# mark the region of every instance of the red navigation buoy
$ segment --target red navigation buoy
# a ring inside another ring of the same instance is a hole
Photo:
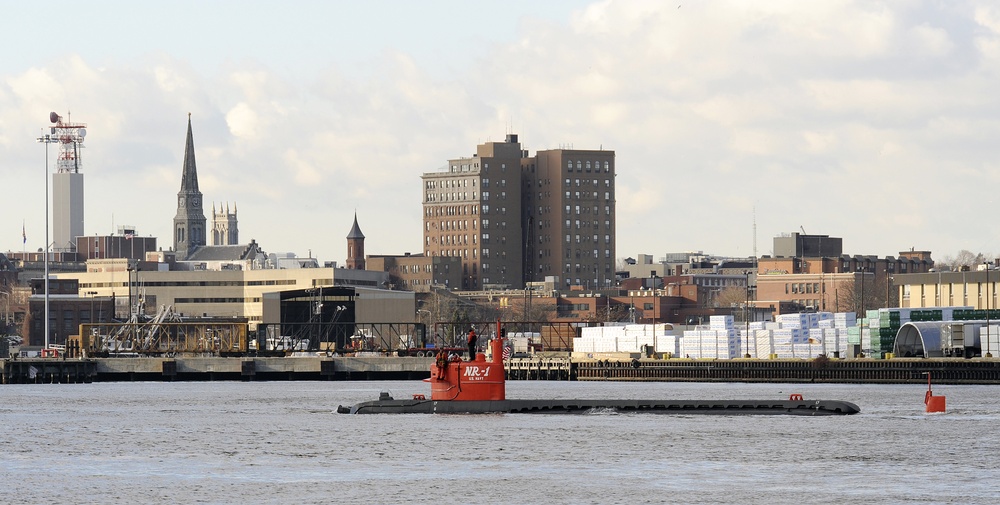
[[[946,396],[935,396],[931,389],[931,372],[925,372],[928,378],[928,389],[925,395],[926,412],[931,413],[944,412],[946,408]]]

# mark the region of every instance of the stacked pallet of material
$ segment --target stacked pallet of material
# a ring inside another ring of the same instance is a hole
[[[816,313],[790,314],[779,315],[774,323],[765,324],[765,329],[752,332],[752,347],[750,354],[754,357],[762,358],[773,357],[780,359],[808,359],[824,354],[830,356],[836,351],[846,356],[848,345],[848,322],[854,322],[855,318],[853,313],[841,313],[820,312]]]
[[[709,329],[716,330],[727,330],[734,329],[734,317],[731,315],[716,315],[714,316],[710,316],[709,323]]]
[[[810,328],[810,318],[808,313],[793,313],[791,314],[781,314],[777,316],[776,321],[780,326],[782,328]]]
[[[574,352],[595,352],[600,353],[619,352],[619,348],[618,341],[619,337],[624,337],[625,332],[624,326],[599,326],[595,327],[587,327],[581,328],[580,337],[573,339],[573,348]]]
[[[657,353],[669,353],[676,356],[679,351],[679,336],[673,333],[672,326],[668,324],[659,323],[661,324],[630,324],[625,326],[625,337],[630,341],[634,338],[637,351],[650,350]]]
[[[635,353],[650,349],[656,352],[669,352],[675,355],[679,352],[678,336],[673,334],[670,325],[661,324],[653,325],[612,325],[581,328],[581,336],[573,339],[573,352],[594,352],[603,353],[622,352]]]
[[[870,356],[879,358],[892,351],[896,335],[901,325],[901,314],[899,309],[884,309],[870,310],[866,311],[865,326],[868,330],[869,336],[868,341],[862,340],[863,347]],[[909,313],[907,309],[903,323],[909,322]]]
[[[991,324],[988,328],[982,328],[980,331],[980,345],[982,354],[984,357],[988,353],[995,357],[1000,355],[1000,325]]]
[[[862,340],[862,328],[858,326],[848,328],[848,345],[860,345]]]
[[[802,359],[814,358],[822,354],[833,356],[835,352],[847,357],[850,339],[860,336],[861,327],[853,326],[857,319],[854,313],[840,313],[821,312],[817,313],[787,314],[779,315],[775,322],[754,322],[749,325],[749,335],[744,327],[735,327],[732,318],[728,316],[718,316],[710,321],[708,328],[702,327],[684,332],[681,344],[680,354],[692,357],[738,357],[746,353],[755,358]],[[871,332],[865,331],[866,337]]]
[[[751,349],[750,353],[752,357],[761,358],[767,358],[774,354],[775,354],[774,347],[773,331],[764,329],[754,331]]]
[[[656,336],[656,330],[653,325],[639,324],[629,324],[624,327],[625,332],[623,337],[619,337],[619,346],[622,347],[626,346],[637,350],[630,352],[640,352],[644,346],[649,346],[646,348],[651,349],[655,346]]]
[[[680,355],[692,358],[731,359],[738,357],[740,353],[740,341],[735,330],[696,329],[684,331],[680,346]]]
[[[582,352],[591,353],[595,352],[594,349],[594,340],[582,337],[573,337],[573,352]]]
[[[680,355],[680,347],[681,339],[680,335],[672,333],[657,335],[654,345],[654,353],[669,353],[670,355],[675,357]]]
[[[857,325],[857,318],[855,312],[843,312],[841,313],[835,313],[833,318],[834,322],[834,327],[844,328],[848,328],[853,327]]]
[[[895,340],[901,326],[912,321],[928,321],[951,320],[952,317],[957,318],[968,315],[970,319],[977,319],[977,313],[970,307],[929,307],[920,309],[904,308],[883,308],[867,311],[863,325],[861,342],[863,350],[873,357],[881,357],[893,351]],[[867,328],[867,339],[864,334]]]
[[[808,339],[807,329],[795,327],[788,328],[787,326],[773,331],[775,340],[777,342],[788,343],[792,344],[807,343]]]
[[[840,356],[846,356],[848,349],[846,328],[827,328],[820,327],[808,329],[808,343],[814,345],[819,345],[821,348],[818,353],[833,356],[836,352]]]

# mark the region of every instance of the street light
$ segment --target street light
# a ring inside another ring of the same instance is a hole
[[[44,144],[45,154],[45,164],[44,168],[45,184],[45,237],[44,260],[44,343],[43,349],[48,349],[49,345],[49,264],[48,258],[49,238],[49,184],[48,169],[49,165],[48,156],[48,144],[61,142],[58,138],[50,134],[44,134],[36,139],[36,142]]]
[[[99,293],[95,291],[86,291],[84,294],[88,295],[91,299],[90,323],[95,323],[94,312],[94,297]]]
[[[421,314],[425,314],[427,319],[427,324],[424,325],[422,339],[422,347],[427,348],[426,341],[428,340],[427,335],[428,331],[429,331],[428,327],[430,323],[431,316],[431,312],[426,309],[417,309],[416,313],[419,323],[423,324],[421,320]]]
[[[864,308],[864,293],[865,267],[860,267],[859,271],[861,279],[861,287],[859,305],[860,309],[857,317],[859,322],[862,321],[865,315]],[[862,351],[864,348],[864,341],[859,340],[859,347]],[[859,339],[862,333],[863,332],[859,331]]]
[[[885,306],[888,308],[892,306],[890,299],[890,290],[893,279],[889,270],[887,266],[886,273],[886,295]],[[940,293],[937,294],[940,296]]]
[[[986,358],[991,358],[992,356],[990,349],[990,297],[987,297],[986,302],[986,352],[984,356]],[[986,276],[986,280],[987,288],[989,287],[989,262],[984,262]]]
[[[864,318],[865,310],[864,284],[865,278],[865,274],[866,268],[862,266],[859,270],[861,281],[861,285],[859,305],[859,316]]]
[[[748,359],[751,358],[750,349],[750,326],[749,322],[750,306],[750,288],[749,281],[750,271],[744,271],[745,279],[745,291],[746,299],[744,315],[745,317],[746,331],[745,335],[746,341],[746,353],[744,357]]]

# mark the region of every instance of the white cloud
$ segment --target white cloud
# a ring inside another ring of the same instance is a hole
[[[245,102],[240,102],[230,109],[226,115],[226,122],[231,133],[237,137],[247,137],[251,138],[257,136],[259,119],[257,113]]]
[[[163,65],[158,65],[153,68],[153,74],[156,82],[162,91],[170,93],[179,91],[185,88],[189,87],[189,82],[173,68]]]
[[[192,112],[200,180],[207,201],[239,201],[242,231],[272,250],[306,250],[336,260],[356,209],[373,254],[420,250],[420,174],[443,166],[447,159],[472,155],[478,142],[501,139],[511,128],[529,150],[562,146],[617,150],[618,255],[696,249],[719,253],[749,252],[750,213],[757,206],[761,251],[767,252],[771,236],[803,226],[813,233],[841,234],[850,253],[893,254],[910,246],[947,254],[962,248],[1000,250],[1000,244],[969,243],[968,215],[991,196],[984,182],[998,174],[994,143],[1000,132],[1000,102],[994,93],[1000,64],[1000,10],[986,2],[948,6],[860,1],[679,2],[605,0],[588,6],[558,22],[524,17],[520,31],[477,49],[476,57],[433,66],[404,46],[382,46],[361,64],[315,58],[310,72],[234,48],[230,58],[216,65],[196,61],[198,55],[170,48],[132,60],[68,54],[15,70],[0,70],[0,158],[11,167],[9,183],[25,189],[9,203],[36,230],[41,228],[37,166],[42,150],[32,142],[50,110],[73,112],[73,119],[89,123],[86,158],[88,233],[103,229],[111,213],[168,242],[179,181],[186,114]],[[19,247],[20,224],[2,223],[0,249]],[[304,233],[296,223],[304,212],[323,224],[322,232]],[[961,202],[947,205],[951,194],[963,194]],[[410,39],[438,35],[417,30]],[[309,39],[302,47],[322,47]]]
[[[911,29],[911,31],[918,46],[918,52],[933,56],[944,56],[950,53],[954,48],[954,44],[950,38],[946,30],[932,27],[925,23]]]

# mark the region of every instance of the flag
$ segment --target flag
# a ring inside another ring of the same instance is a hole
[[[129,232],[125,233],[125,238],[126,240],[130,240],[133,238],[134,234],[132,232]]]
[[[506,360],[510,359],[511,355],[511,350],[510,346],[504,346],[502,352],[502,357],[505,361]]]
[[[23,244],[26,244],[26,232],[24,222],[22,222],[22,232]]]

